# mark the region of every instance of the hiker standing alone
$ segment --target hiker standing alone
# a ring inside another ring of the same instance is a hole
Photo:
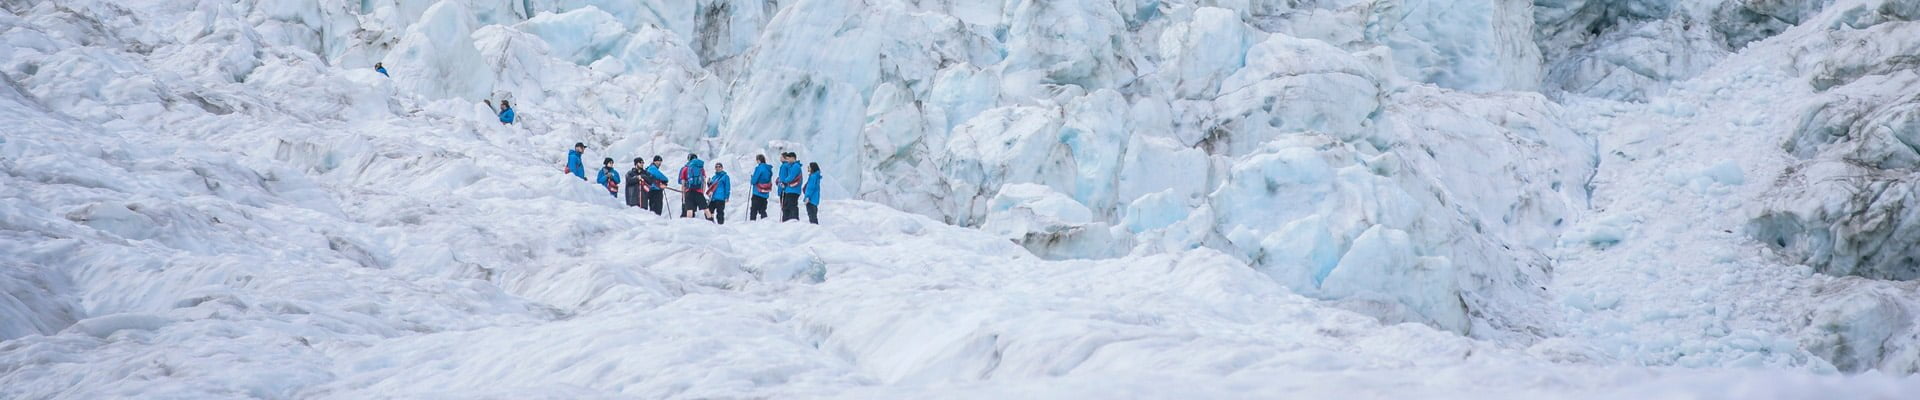
[[[582,180],[586,180],[582,158],[586,146],[582,143],[576,143],[574,147],[568,154],[568,159],[566,167],[566,172],[574,175]]]

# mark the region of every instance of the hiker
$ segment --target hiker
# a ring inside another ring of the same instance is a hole
[[[757,164],[750,178],[751,189],[749,219],[751,221],[767,217],[766,209],[768,198],[772,191],[772,183],[773,175],[771,166],[767,164],[764,154],[756,155]]]
[[[645,165],[645,158],[637,157],[633,159],[633,168],[626,173],[627,190],[625,200],[625,204],[630,207],[644,207],[644,201],[646,194],[646,185],[641,184],[645,181],[645,173],[643,169]]]
[[[797,154],[790,152],[782,153],[782,163],[779,175],[779,183],[781,187],[782,222],[799,219],[799,208],[798,201],[802,191],[801,183],[802,175],[801,167],[797,160]]]
[[[730,197],[731,186],[730,177],[725,171],[723,163],[714,163],[715,172],[707,188],[708,198],[707,220],[708,219],[724,226],[724,214],[727,201]]]
[[[505,99],[500,102],[499,115],[499,120],[503,125],[515,123],[515,111]]]
[[[384,76],[389,76],[388,71],[384,68],[383,63],[376,62],[374,66],[374,70]]]
[[[820,199],[820,169],[817,163],[808,163],[810,174],[807,178],[804,191],[806,199],[806,210],[810,224],[819,224],[817,216]]]
[[[619,198],[620,175],[614,166],[614,162],[612,158],[605,158],[603,162],[603,167],[600,171],[597,178],[597,182],[606,188],[612,197]]]
[[[666,176],[658,170],[663,161],[663,157],[656,155],[652,160],[652,164],[648,166],[646,180],[648,181],[646,204],[645,208],[654,212],[658,215],[663,215],[664,203],[664,185],[667,181]]]
[[[581,158],[586,147],[583,143],[576,143],[573,149],[568,154],[568,159],[565,171],[576,176],[582,180],[586,180],[583,162]]]
[[[689,153],[687,162],[680,171],[678,182],[683,187],[683,205],[682,218],[691,218],[706,207],[704,192],[705,181],[704,162],[697,158],[696,154]]]

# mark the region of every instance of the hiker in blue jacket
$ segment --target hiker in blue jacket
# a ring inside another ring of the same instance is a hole
[[[383,63],[376,62],[374,67],[375,71],[385,76],[389,76],[388,71],[384,68]]]
[[[808,166],[810,173],[806,181],[804,191],[807,203],[806,206],[809,222],[813,224],[819,224],[817,216],[820,199],[820,179],[821,181],[820,169],[817,163],[809,163]]]
[[[779,174],[779,184],[781,188],[782,214],[782,222],[799,219],[799,200],[802,190],[801,184],[802,174],[802,169],[797,159],[797,154],[790,152],[782,154],[782,163]]]
[[[767,164],[764,154],[756,155],[757,164],[750,178],[751,192],[749,216],[750,221],[767,217],[766,209],[768,199],[773,189],[773,175],[771,166]]]
[[[656,155],[652,160],[652,164],[647,167],[647,179],[648,195],[646,208],[656,213],[656,215],[663,215],[664,203],[664,184],[668,182],[666,175],[660,172],[659,168],[663,162],[663,157]]]
[[[603,162],[603,167],[599,172],[596,182],[605,187],[613,197],[618,198],[619,194],[620,176],[616,168],[614,167],[612,158],[605,158]]]
[[[499,120],[503,125],[508,124],[513,124],[515,121],[515,111],[506,100],[500,101]]]
[[[575,175],[582,180],[586,180],[583,162],[581,158],[586,147],[583,143],[576,143],[573,149],[568,154],[568,159],[565,172]]]
[[[713,163],[715,172],[707,187],[708,198],[707,219],[723,225],[727,200],[730,198],[731,184],[729,175],[725,172],[723,163]]]
[[[705,180],[704,162],[695,155],[689,152],[687,164],[680,170],[678,182],[683,187],[683,207],[682,218],[694,218],[698,212],[706,209],[706,199],[704,194]]]

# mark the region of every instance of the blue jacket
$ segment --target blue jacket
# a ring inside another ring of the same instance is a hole
[[[726,172],[721,171],[715,173],[709,184],[712,193],[710,197],[711,201],[725,201],[729,199],[731,189],[730,182],[730,178]]]
[[[596,182],[604,187],[608,187],[609,191],[617,196],[618,191],[617,188],[620,183],[619,173],[616,169],[609,167],[604,167],[600,170]],[[609,181],[612,184],[609,188]]]
[[[584,169],[583,161],[581,160],[582,154],[579,150],[570,150],[568,155],[567,172],[569,172],[584,180],[586,179]]]
[[[515,118],[515,111],[511,108],[505,108],[500,112],[499,119],[501,123],[506,124],[510,124],[514,122]]]
[[[651,165],[647,167],[647,172],[650,177],[652,182],[648,182],[647,187],[651,190],[659,190],[663,187],[659,184],[668,181],[666,176],[658,170],[658,166]]]
[[[820,201],[820,185],[821,175],[816,172],[809,175],[805,185],[804,194],[807,204],[818,205]]]
[[[389,76],[388,72],[387,71],[384,67],[379,67],[375,68],[376,71],[384,76]]]
[[[767,198],[770,193],[761,191],[758,185],[763,184],[772,184],[772,166],[762,163],[757,165],[753,173],[750,178],[751,190],[751,196],[762,198]]]
[[[802,166],[797,162],[783,163],[781,167],[778,185],[782,188],[782,194],[802,194],[802,186],[799,181],[802,176]]]

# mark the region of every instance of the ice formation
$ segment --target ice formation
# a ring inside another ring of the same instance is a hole
[[[268,0],[216,1],[13,0],[0,7],[0,284],[0,398],[206,397],[321,398],[450,397],[562,398],[863,397],[1475,397],[1904,398],[1920,392],[1920,166],[1920,3],[1908,0],[1226,0],[689,0]],[[587,161],[663,155],[670,170],[693,152],[746,181],[756,154],[796,151],[825,170],[825,225],[748,222],[742,200],[725,226],[640,213],[559,171],[572,143],[588,143]],[[481,100],[512,100],[522,120],[501,126]]]

